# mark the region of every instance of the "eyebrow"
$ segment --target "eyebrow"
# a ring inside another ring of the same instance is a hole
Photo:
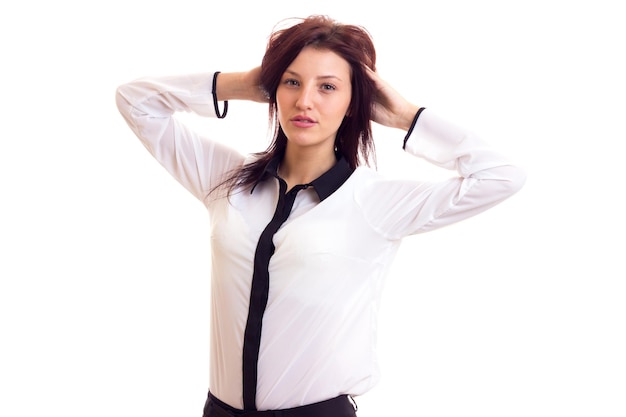
[[[318,79],[335,79],[339,81],[342,81],[342,79],[334,75],[322,75],[315,78]],[[284,72],[296,76],[300,76],[300,74],[295,71],[288,69]]]

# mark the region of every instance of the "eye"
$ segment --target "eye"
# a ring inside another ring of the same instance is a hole
[[[299,82],[297,80],[290,78],[288,78],[284,80],[283,83],[284,84],[288,86],[299,86]]]
[[[324,83],[326,84],[322,84],[321,89],[325,91],[331,91],[336,90],[336,86],[332,85],[334,84]]]

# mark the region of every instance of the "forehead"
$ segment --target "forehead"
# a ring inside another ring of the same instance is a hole
[[[285,72],[293,72],[299,75],[322,76],[333,76],[341,78],[349,77],[351,70],[350,64],[343,57],[331,50],[315,48],[310,46],[304,48],[290,64],[287,68]]]

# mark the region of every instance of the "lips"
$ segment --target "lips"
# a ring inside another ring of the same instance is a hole
[[[298,115],[298,116],[293,117],[291,120],[294,122],[312,123],[316,123],[315,122],[312,118],[305,116]]]
[[[303,128],[310,127],[316,124],[315,120],[309,117],[301,115],[299,115],[292,118],[291,119],[292,124],[297,127]]]

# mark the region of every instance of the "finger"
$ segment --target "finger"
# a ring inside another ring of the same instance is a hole
[[[367,74],[370,78],[376,82],[378,82],[378,81],[380,78],[376,72],[366,65],[364,63],[363,66],[364,67]]]

